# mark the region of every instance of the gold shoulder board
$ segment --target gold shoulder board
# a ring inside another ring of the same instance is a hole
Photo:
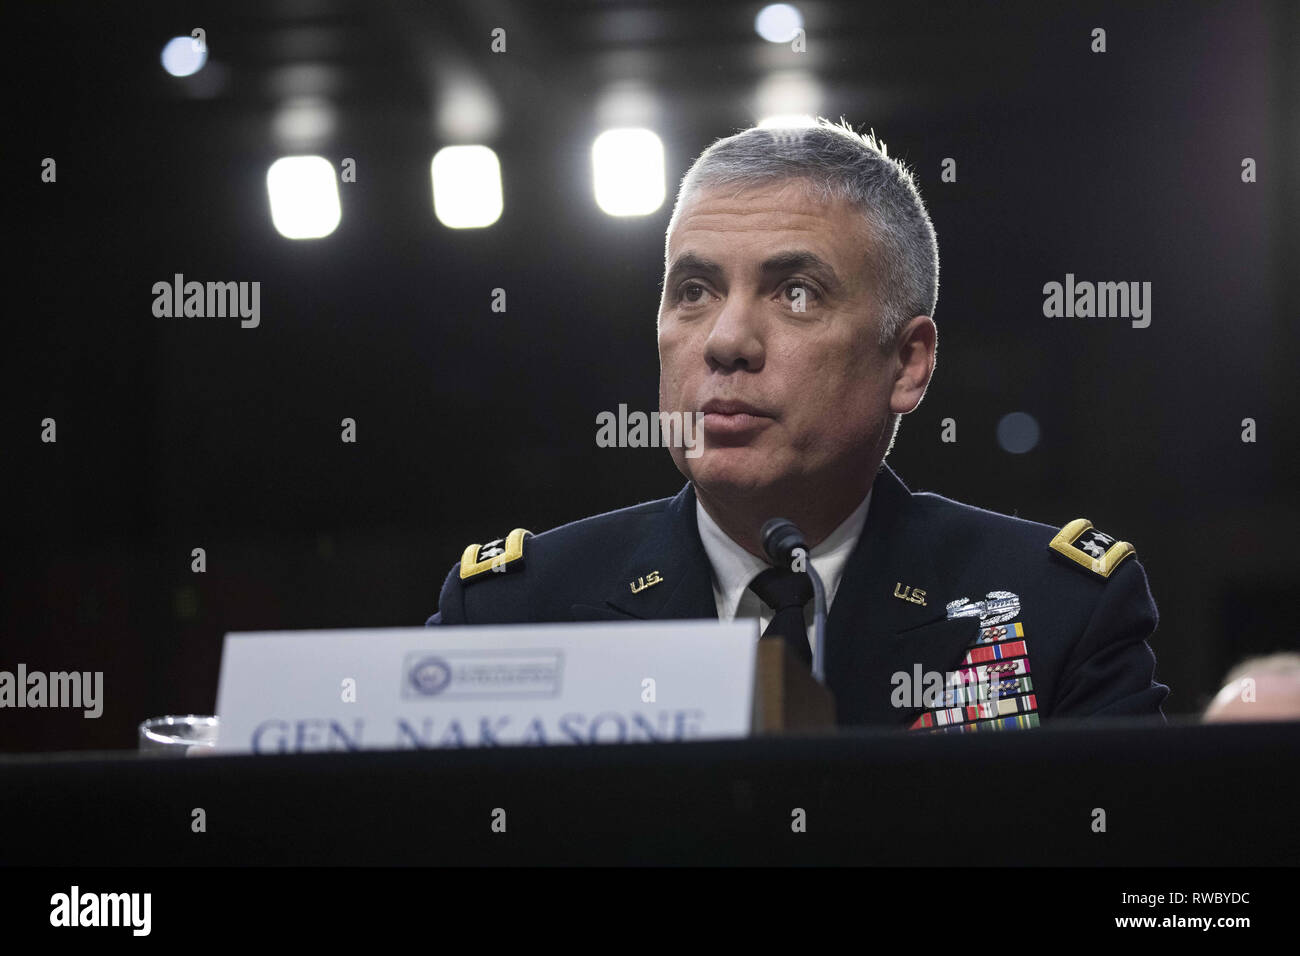
[[[521,528],[517,528],[509,533],[504,539],[497,539],[482,545],[472,544],[465,549],[461,558],[459,577],[463,581],[490,570],[498,572],[514,571],[522,567],[523,549],[524,539],[533,533]]]
[[[1127,557],[1135,554],[1135,549],[1129,542],[1117,540],[1113,537],[1096,530],[1087,518],[1079,518],[1070,522],[1062,528],[1050,542],[1049,547],[1085,568],[1107,579],[1115,568]]]

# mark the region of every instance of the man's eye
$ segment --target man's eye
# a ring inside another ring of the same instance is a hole
[[[692,291],[698,291],[703,294],[706,291],[703,286],[695,282],[687,282],[682,285],[679,290],[679,299],[692,303],[698,303],[702,299],[691,296]]]
[[[805,303],[816,301],[819,297],[816,288],[805,280],[791,280],[784,285],[783,292],[789,302],[795,303],[801,300]],[[802,290],[800,293],[792,290]]]

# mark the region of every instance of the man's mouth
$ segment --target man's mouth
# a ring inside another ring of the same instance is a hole
[[[703,423],[705,431],[715,438],[746,438],[772,420],[772,415],[760,408],[741,401],[713,399],[704,404],[701,410],[704,416]]]

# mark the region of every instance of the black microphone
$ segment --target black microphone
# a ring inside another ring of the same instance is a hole
[[[802,534],[795,524],[787,519],[776,517],[765,522],[759,535],[764,552],[773,565],[794,570],[795,552],[799,551],[804,571],[809,575],[814,591],[814,626],[813,675],[820,683],[825,684],[824,669],[825,624],[827,611],[823,582],[809,559],[809,552]]]
[[[761,530],[761,544],[769,560],[776,566],[790,566],[792,553],[795,548],[800,548],[807,552],[802,533],[790,520],[782,518],[772,518],[765,522]]]

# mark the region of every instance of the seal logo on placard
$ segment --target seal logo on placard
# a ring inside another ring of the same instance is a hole
[[[427,657],[417,661],[408,673],[409,682],[414,689],[422,695],[433,696],[443,691],[450,683],[452,674],[450,665],[445,661],[436,657]]]

